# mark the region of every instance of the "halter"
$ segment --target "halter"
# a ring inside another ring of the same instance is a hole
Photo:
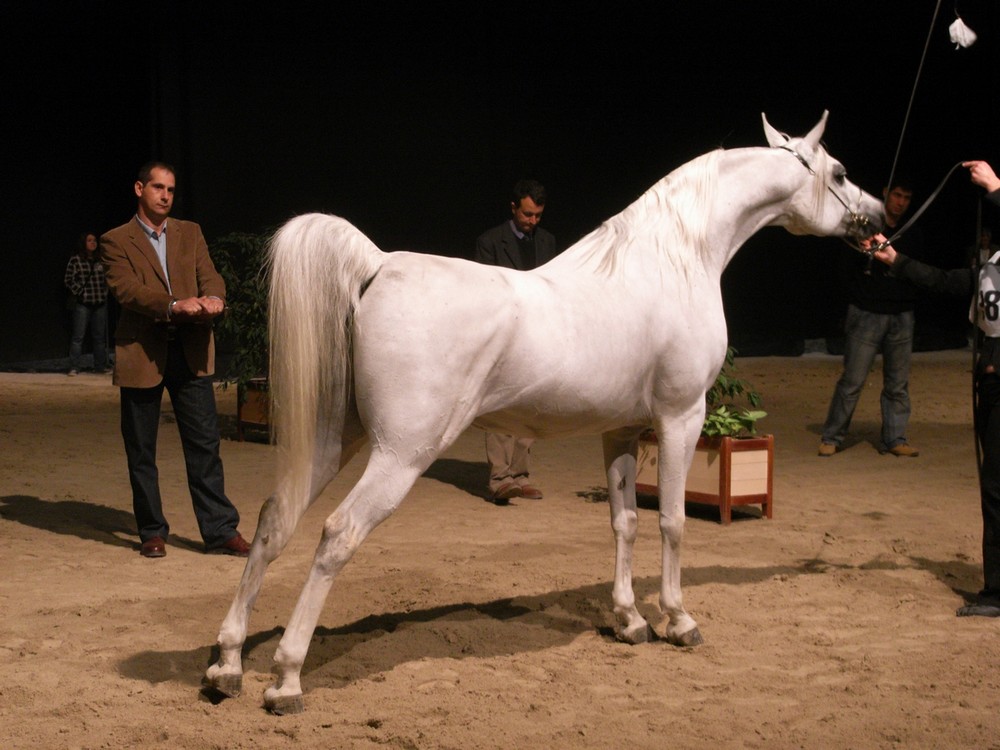
[[[866,238],[873,235],[874,231],[870,229],[871,221],[849,205],[847,201],[838,194],[827,181],[824,185],[828,190],[844,208],[850,217],[849,221],[848,236],[855,238]],[[777,147],[792,154],[812,176],[817,176],[816,172],[802,154],[787,145]],[[844,241],[856,249],[862,250],[860,245],[849,242],[845,236]],[[863,191],[859,186],[859,197],[858,206],[860,206]]]

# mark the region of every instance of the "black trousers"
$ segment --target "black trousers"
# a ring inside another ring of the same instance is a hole
[[[133,495],[133,508],[140,538],[144,542],[153,537],[168,538],[169,525],[164,515],[159,487],[156,451],[163,390],[169,393],[181,439],[191,499],[201,535],[207,548],[218,546],[237,535],[239,513],[225,494],[223,468],[219,450],[220,440],[212,378],[195,376],[188,368],[180,342],[170,342],[167,367],[163,383],[153,388],[121,388],[121,426]]]
[[[981,595],[1000,601],[1000,373],[987,373],[978,377],[977,388],[976,427],[982,450],[983,463],[980,475],[981,500],[983,521],[983,548],[984,588]]]

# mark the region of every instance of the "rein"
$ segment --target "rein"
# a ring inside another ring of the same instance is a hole
[[[918,219],[938,196],[941,191],[948,180],[957,169],[962,166],[962,162],[958,162],[948,171],[944,178],[923,204],[910,218],[905,224],[890,237],[877,245],[873,246],[870,250],[865,252],[873,253],[884,248],[901,237]]]

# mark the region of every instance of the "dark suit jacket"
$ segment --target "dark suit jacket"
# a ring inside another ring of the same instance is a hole
[[[485,232],[477,239],[474,260],[481,263],[500,266],[520,270],[532,270],[527,268],[521,254],[518,240],[512,229],[510,219],[502,224]],[[553,235],[540,227],[536,227],[534,234],[536,261],[536,267],[544,264],[557,255],[556,241]]]
[[[122,308],[115,334],[115,357],[114,383],[120,386],[138,388],[154,387],[162,381],[166,367],[168,344],[168,306],[172,300],[212,295],[225,301],[225,284],[213,265],[200,226],[195,223],[168,218],[166,232],[170,291],[157,255],[136,217],[130,222],[107,232],[100,239],[101,258],[105,266],[108,287]],[[175,334],[182,342],[188,366],[198,376],[214,374],[214,339],[212,325],[208,323],[186,323],[175,326]]]

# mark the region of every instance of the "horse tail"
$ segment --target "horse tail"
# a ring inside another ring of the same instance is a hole
[[[278,448],[281,477],[291,485],[284,489],[296,493],[309,493],[319,430],[329,439],[340,440],[351,392],[351,322],[365,286],[371,281],[386,257],[365,235],[343,218],[321,214],[306,214],[288,221],[272,238],[269,250],[270,286],[269,311],[271,422]]]

